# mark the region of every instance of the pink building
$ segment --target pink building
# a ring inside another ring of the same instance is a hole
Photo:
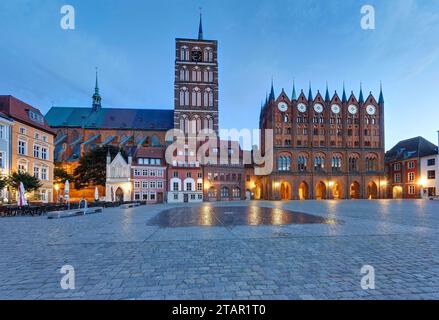
[[[137,149],[132,161],[131,172],[131,177],[133,184],[133,201],[140,201],[150,203],[161,203],[164,201],[166,190],[166,184],[167,168],[164,157],[165,148],[159,147],[142,147]]]

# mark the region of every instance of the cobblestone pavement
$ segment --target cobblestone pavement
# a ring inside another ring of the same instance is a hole
[[[233,226],[165,228],[148,225],[148,221],[161,211],[176,206],[166,205],[149,206],[130,209],[107,209],[101,214],[50,221],[44,217],[0,218],[0,299],[439,299],[439,201],[382,201],[240,202],[209,204],[215,206],[245,206],[252,205],[283,208],[344,221],[340,224],[321,224],[274,226]],[[76,289],[64,291],[60,285],[60,268],[67,264],[75,267]],[[376,275],[376,290],[361,290],[362,265],[373,265]]]

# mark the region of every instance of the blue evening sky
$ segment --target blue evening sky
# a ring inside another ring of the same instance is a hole
[[[257,128],[260,106],[273,76],[277,95],[282,87],[290,94],[294,78],[297,88],[307,89],[310,80],[314,91],[324,91],[327,80],[331,91],[341,92],[343,80],[348,90],[358,94],[360,81],[365,92],[373,91],[378,98],[380,80],[383,82],[386,105],[386,147],[390,148],[399,140],[421,135],[437,144],[439,108],[439,1],[433,0],[188,0],[143,1],[139,0],[1,0],[0,5],[0,94],[10,94],[38,107],[45,113],[52,104],[63,106],[90,106],[94,83],[94,67],[99,67],[101,92],[104,107],[141,108],[173,108],[174,50],[176,37],[197,37],[198,7],[203,6],[205,38],[219,40],[220,84],[220,127],[225,128]],[[65,31],[60,28],[60,7],[65,4],[72,4],[76,10],[76,31]],[[362,30],[360,26],[361,8],[366,3],[376,8],[376,30]]]

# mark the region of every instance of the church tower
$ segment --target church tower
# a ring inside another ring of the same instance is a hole
[[[96,68],[96,78],[95,87],[95,91],[92,97],[92,109],[93,111],[97,111],[101,109],[101,101],[102,99],[99,92],[98,79],[98,72]]]
[[[175,75],[174,96],[174,127],[188,133],[196,133],[203,129],[210,129],[218,134],[218,65],[217,44],[217,40],[205,40],[203,32],[202,17],[200,13],[200,19],[198,31],[198,38],[194,39],[188,39],[176,38],[176,45]]]

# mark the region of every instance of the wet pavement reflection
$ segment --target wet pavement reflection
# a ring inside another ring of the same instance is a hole
[[[207,205],[197,208],[176,208],[163,211],[149,221],[147,225],[154,226],[159,226],[163,228],[172,227],[211,226],[225,226],[229,227],[236,226],[280,225],[299,224],[336,224],[340,222],[338,221],[304,213],[277,208],[269,208],[253,206],[247,207],[214,207]]]

